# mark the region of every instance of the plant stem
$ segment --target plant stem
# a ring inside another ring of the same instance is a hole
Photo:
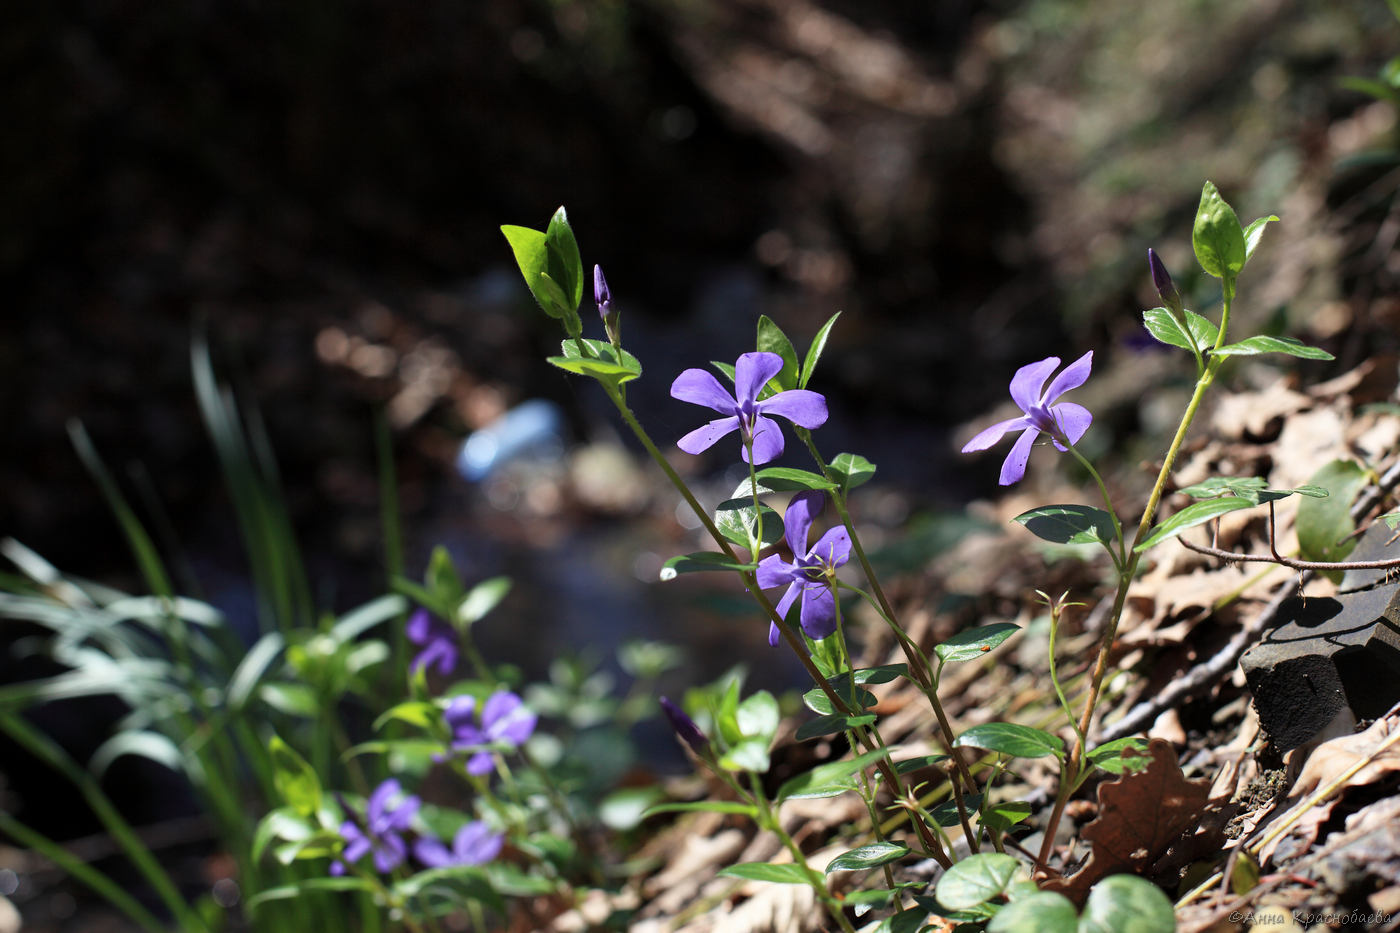
[[[855,933],[840,904],[826,887],[825,879],[808,865],[804,854],[788,832],[784,829],[763,792],[757,776],[750,772],[749,777],[752,790],[752,798],[759,811],[761,826],[775,833],[796,864],[801,867],[813,891],[845,933]]]

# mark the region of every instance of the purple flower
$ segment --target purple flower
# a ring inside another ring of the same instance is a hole
[[[428,837],[421,838],[415,843],[414,854],[418,861],[428,868],[477,865],[492,861],[500,852],[505,838],[503,834],[492,832],[484,822],[477,820],[463,825],[454,836],[451,850],[439,839]]]
[[[828,574],[848,561],[851,544],[846,528],[840,526],[829,529],[809,550],[807,546],[810,525],[824,504],[824,493],[809,491],[794,496],[784,515],[785,537],[795,559],[789,563],[776,554],[763,559],[758,565],[756,574],[758,586],[764,590],[788,583],[788,588],[776,607],[777,613],[784,618],[795,600],[801,596],[800,623],[804,632],[814,640],[825,638],[836,629],[836,607],[833,589]],[[780,634],[775,623],[770,623],[769,644],[776,646]]]
[[[1155,286],[1164,303],[1170,307],[1180,305],[1180,299],[1179,294],[1167,269],[1153,249],[1149,247],[1148,254],[1149,269]]]
[[[1049,376],[1060,364],[1059,357],[1050,357],[1020,368],[1010,382],[1010,394],[1024,414],[1019,417],[999,422],[977,434],[961,449],[964,453],[989,449],[1009,431],[1025,429],[1004,461],[1000,475],[1000,485],[1010,485],[1023,478],[1032,446],[1041,433],[1049,434],[1056,448],[1062,451],[1079,440],[1092,423],[1092,415],[1086,408],[1074,403],[1054,404],[1062,394],[1083,384],[1091,373],[1092,355],[1092,350],[1069,365],[1053,379],[1042,393],[1042,387]]]
[[[818,393],[803,389],[784,390],[760,401],[757,397],[765,385],[782,370],[782,357],[770,352],[751,352],[740,355],[735,366],[735,392],[732,396],[710,372],[694,368],[686,370],[672,383],[671,394],[676,399],[708,407],[725,415],[683,436],[676,444],[686,453],[699,454],[736,429],[742,431],[744,460],[756,465],[766,463],[782,455],[784,443],[780,428],[768,415],[779,415],[804,428],[813,429],[822,425],[827,419],[826,399]]]
[[[381,873],[388,873],[404,861],[409,850],[401,835],[409,826],[421,803],[418,797],[404,794],[397,779],[387,779],[370,795],[364,826],[349,819],[342,823],[339,832],[345,843],[340,859],[332,863],[329,870],[332,875],[344,875],[348,864],[353,864],[372,851],[375,867]]]
[[[678,706],[665,696],[660,696],[660,702],[663,712],[677,736],[688,745],[698,756],[705,757],[709,746],[708,740],[695,722]]]
[[[420,608],[409,618],[404,631],[409,640],[424,649],[412,660],[411,669],[415,672],[436,663],[439,672],[447,676],[456,666],[458,659],[457,633],[450,625],[431,616],[428,610]]]
[[[453,749],[475,751],[466,764],[467,773],[474,775],[486,775],[494,768],[490,751],[481,746],[496,745],[520,746],[531,736],[537,723],[537,715],[524,706],[520,697],[508,691],[498,691],[488,698],[482,708],[480,726],[475,719],[475,697],[459,696],[450,699],[444,715],[453,736],[452,745]]]
[[[594,290],[595,302],[600,316],[605,322],[612,311],[612,302],[609,288],[600,265],[595,264],[594,271]]]

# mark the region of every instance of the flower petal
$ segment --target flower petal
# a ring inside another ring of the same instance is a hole
[[[494,770],[494,762],[490,753],[482,751],[475,754],[467,761],[466,770],[469,774],[476,776],[483,776],[490,773]]]
[[[474,727],[474,711],[476,702],[474,697],[467,695],[458,695],[450,699],[443,713],[444,719],[454,734],[465,727]]]
[[[757,465],[768,463],[781,455],[784,449],[784,439],[779,425],[774,421],[761,415],[755,419],[752,447],[752,464]],[[750,462],[749,448],[744,448],[742,454],[745,462]]]
[[[851,542],[846,528],[842,526],[837,526],[826,531],[811,549],[808,556],[817,556],[825,563],[831,566],[838,567],[848,562],[851,549]]]
[[[812,639],[819,640],[832,634],[836,627],[836,610],[834,597],[829,585],[812,583],[804,587],[800,620],[803,631]]]
[[[821,512],[825,502],[825,495],[818,491],[806,491],[793,496],[784,514],[784,524],[786,540],[797,560],[808,555],[807,545],[810,527],[813,521]]]
[[[372,825],[380,821],[388,811],[388,805],[391,799],[402,794],[402,789],[398,780],[391,778],[381,783],[371,795],[367,804],[367,813],[369,821]]]
[[[1002,464],[999,482],[1003,486],[1014,484],[1023,478],[1033,444],[1040,433],[1038,429],[1028,428],[1015,443]]]
[[[738,409],[738,404],[713,374],[703,369],[693,368],[684,371],[675,379],[671,388],[671,396],[676,399],[708,407],[725,414],[732,414]]]
[[[388,873],[404,861],[407,855],[407,847],[402,838],[395,834],[384,835],[379,841],[380,845],[374,850],[374,863],[379,873]]]
[[[801,582],[794,582],[789,587],[777,604],[775,608],[778,615],[786,620],[789,611],[794,602],[800,594],[802,587]]]
[[[735,371],[735,398],[741,406],[744,401],[756,401],[758,395],[766,383],[781,371],[783,364],[782,359],[778,354],[770,352],[749,352],[741,355],[736,362]]]
[[[757,406],[761,413],[781,416],[804,428],[815,429],[825,423],[828,417],[828,409],[825,397],[819,393],[808,390],[794,389],[780,392],[770,398],[760,401]]]
[[[707,449],[724,436],[738,429],[740,425],[740,420],[736,415],[727,418],[717,419],[686,434],[676,442],[678,447],[683,451],[692,455],[700,453]]]
[[[756,569],[756,582],[760,589],[769,589],[792,582],[798,569],[795,565],[783,560],[779,554],[773,554],[760,561]]]
[[[417,813],[421,805],[421,798],[411,795],[404,798],[403,802],[387,816],[387,823],[392,829],[403,830],[408,829],[414,817]]]
[[[411,615],[405,626],[405,634],[409,641],[422,646],[427,643],[429,639],[431,624],[430,614],[427,609],[420,608]]]
[[[429,837],[421,837],[414,843],[414,857],[427,868],[441,868],[454,864],[454,858],[442,841]]]
[[[492,860],[500,853],[504,839],[503,834],[493,832],[483,821],[477,820],[466,824],[460,828],[454,838],[453,847],[454,863],[461,865],[483,864]]]
[[[771,647],[776,647],[780,640],[780,633],[776,623],[771,621],[768,636],[768,642]]]
[[[987,449],[999,442],[1006,433],[1013,430],[1032,426],[1031,420],[1024,415],[997,423],[983,430],[966,443],[962,449],[963,454]]]
[[[1040,402],[1042,386],[1051,373],[1060,365],[1059,357],[1049,357],[1019,368],[1010,383],[1010,393],[1013,399],[1022,410],[1028,412]]]
[[[1091,425],[1093,418],[1092,414],[1084,407],[1075,403],[1062,403],[1050,409],[1057,425],[1071,444],[1077,443]]]
[[[1093,351],[1089,351],[1069,365],[1052,380],[1045,393],[1044,400],[1044,405],[1051,405],[1064,393],[1080,386],[1087,380],[1091,372]]]

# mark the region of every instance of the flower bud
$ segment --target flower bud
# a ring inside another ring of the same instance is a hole
[[[667,697],[661,696],[660,702],[663,712],[678,737],[688,745],[701,758],[706,757],[709,747],[708,741],[696,723],[682,710]]]
[[[1184,320],[1183,307],[1180,296],[1168,271],[1153,249],[1149,247],[1148,252],[1149,267],[1154,284],[1164,304],[1167,308],[1178,321]]]
[[[619,319],[619,312],[613,308],[611,294],[600,265],[595,264],[594,271],[594,293],[595,301],[600,317],[604,324],[609,340],[614,346],[618,346],[620,342]]]

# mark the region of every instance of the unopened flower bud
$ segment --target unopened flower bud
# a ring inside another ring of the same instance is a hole
[[[688,745],[699,756],[703,758],[707,754],[709,745],[708,741],[696,723],[682,710],[667,697],[661,696],[660,702],[663,712],[678,737]]]
[[[594,293],[595,301],[600,317],[604,324],[609,340],[615,347],[620,344],[619,313],[613,306],[610,291],[600,265],[595,264],[594,271]]]
[[[1154,284],[1164,304],[1176,319],[1180,321],[1184,319],[1183,307],[1180,296],[1167,269],[1153,249],[1149,247],[1148,252],[1149,267]]]

